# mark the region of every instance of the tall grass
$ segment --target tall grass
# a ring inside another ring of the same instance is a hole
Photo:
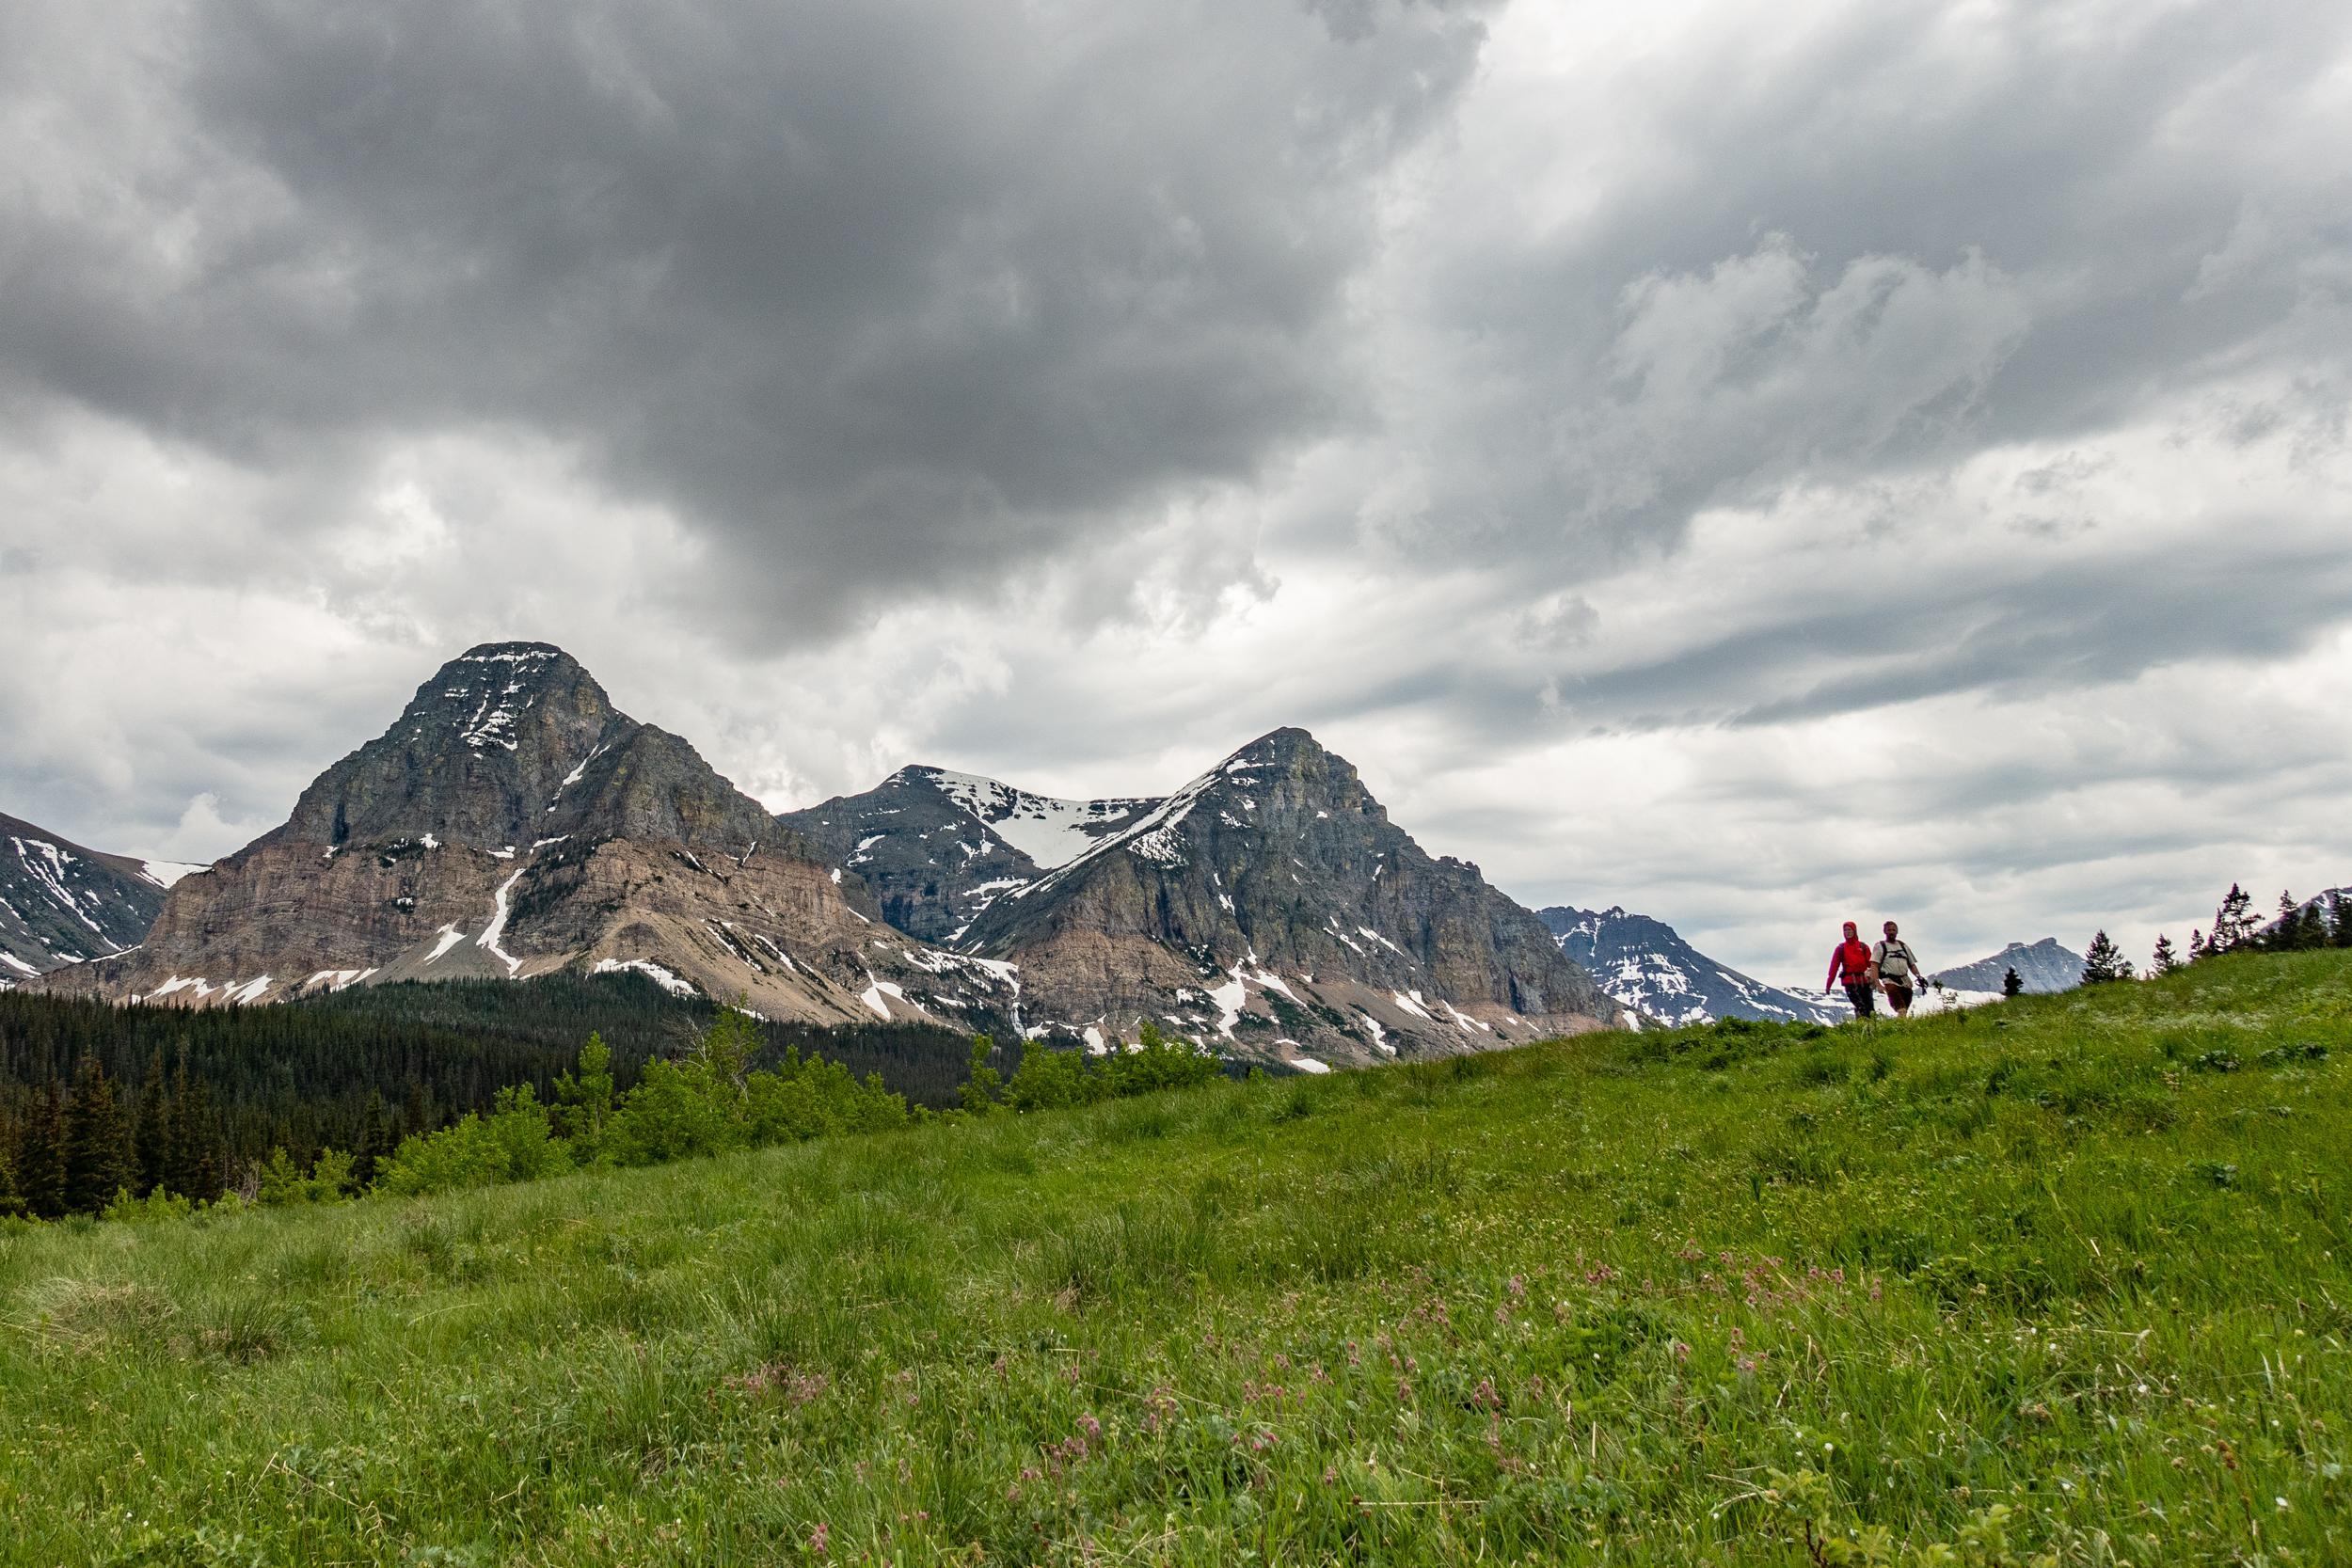
[[[1962,1544],[1980,1561],[2328,1563],[2352,1560],[2344,1463],[2352,1416],[2346,1181],[2352,960],[2315,954],[2216,960],[2167,980],[1878,1027],[1714,1029],[1578,1040],[1454,1062],[1156,1097],[400,1202],[0,1232],[0,1558],[24,1563],[1453,1562],[1800,1563]]]

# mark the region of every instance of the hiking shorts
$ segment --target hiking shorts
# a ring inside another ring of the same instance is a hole
[[[1873,1017],[1875,1009],[1874,1002],[1875,992],[1874,987],[1867,983],[1849,982],[1844,989],[1857,1018]]]
[[[1914,999],[1914,990],[1907,984],[1891,980],[1884,982],[1886,997],[1893,1011],[1899,1015],[1906,1014]]]

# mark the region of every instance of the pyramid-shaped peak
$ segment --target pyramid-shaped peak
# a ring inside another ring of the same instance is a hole
[[[1333,768],[1352,774],[1353,767],[1325,747],[1307,730],[1295,726],[1285,726],[1264,734],[1232,753],[1208,777],[1229,774],[1244,775],[1260,768],[1295,769],[1301,768]]]

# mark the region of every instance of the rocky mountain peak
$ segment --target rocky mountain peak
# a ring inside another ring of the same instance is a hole
[[[434,841],[498,854],[568,837],[672,838],[738,853],[775,832],[766,812],[718,776],[685,740],[618,712],[589,671],[557,646],[534,641],[483,643],[450,660],[425,681],[386,732],[329,768],[304,792],[288,822],[264,842],[292,840],[328,848]]]
[[[1144,1017],[1230,1049],[1309,1067],[1416,1051],[1463,1050],[1597,1022],[1614,1015],[1584,973],[1561,954],[1537,919],[1486,884],[1467,863],[1430,856],[1391,822],[1352,765],[1299,728],[1286,727],[1258,737],[1063,865],[995,900],[976,921],[963,943],[968,951],[1022,964],[1030,1023],[1050,1018],[1077,1034],[1132,1031]]]

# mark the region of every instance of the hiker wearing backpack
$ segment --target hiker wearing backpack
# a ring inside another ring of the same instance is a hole
[[[1844,939],[1834,950],[1824,991],[1834,991],[1843,975],[1843,989],[1858,1019],[1871,1017],[1874,1013],[1874,982],[1877,976],[1873,964],[1871,949],[1859,939],[1856,922],[1844,923]]]
[[[1908,943],[1900,940],[1896,921],[1888,920],[1883,925],[1883,939],[1874,945],[1871,957],[1881,985],[1895,1014],[1906,1017],[1919,980],[1918,959]]]

